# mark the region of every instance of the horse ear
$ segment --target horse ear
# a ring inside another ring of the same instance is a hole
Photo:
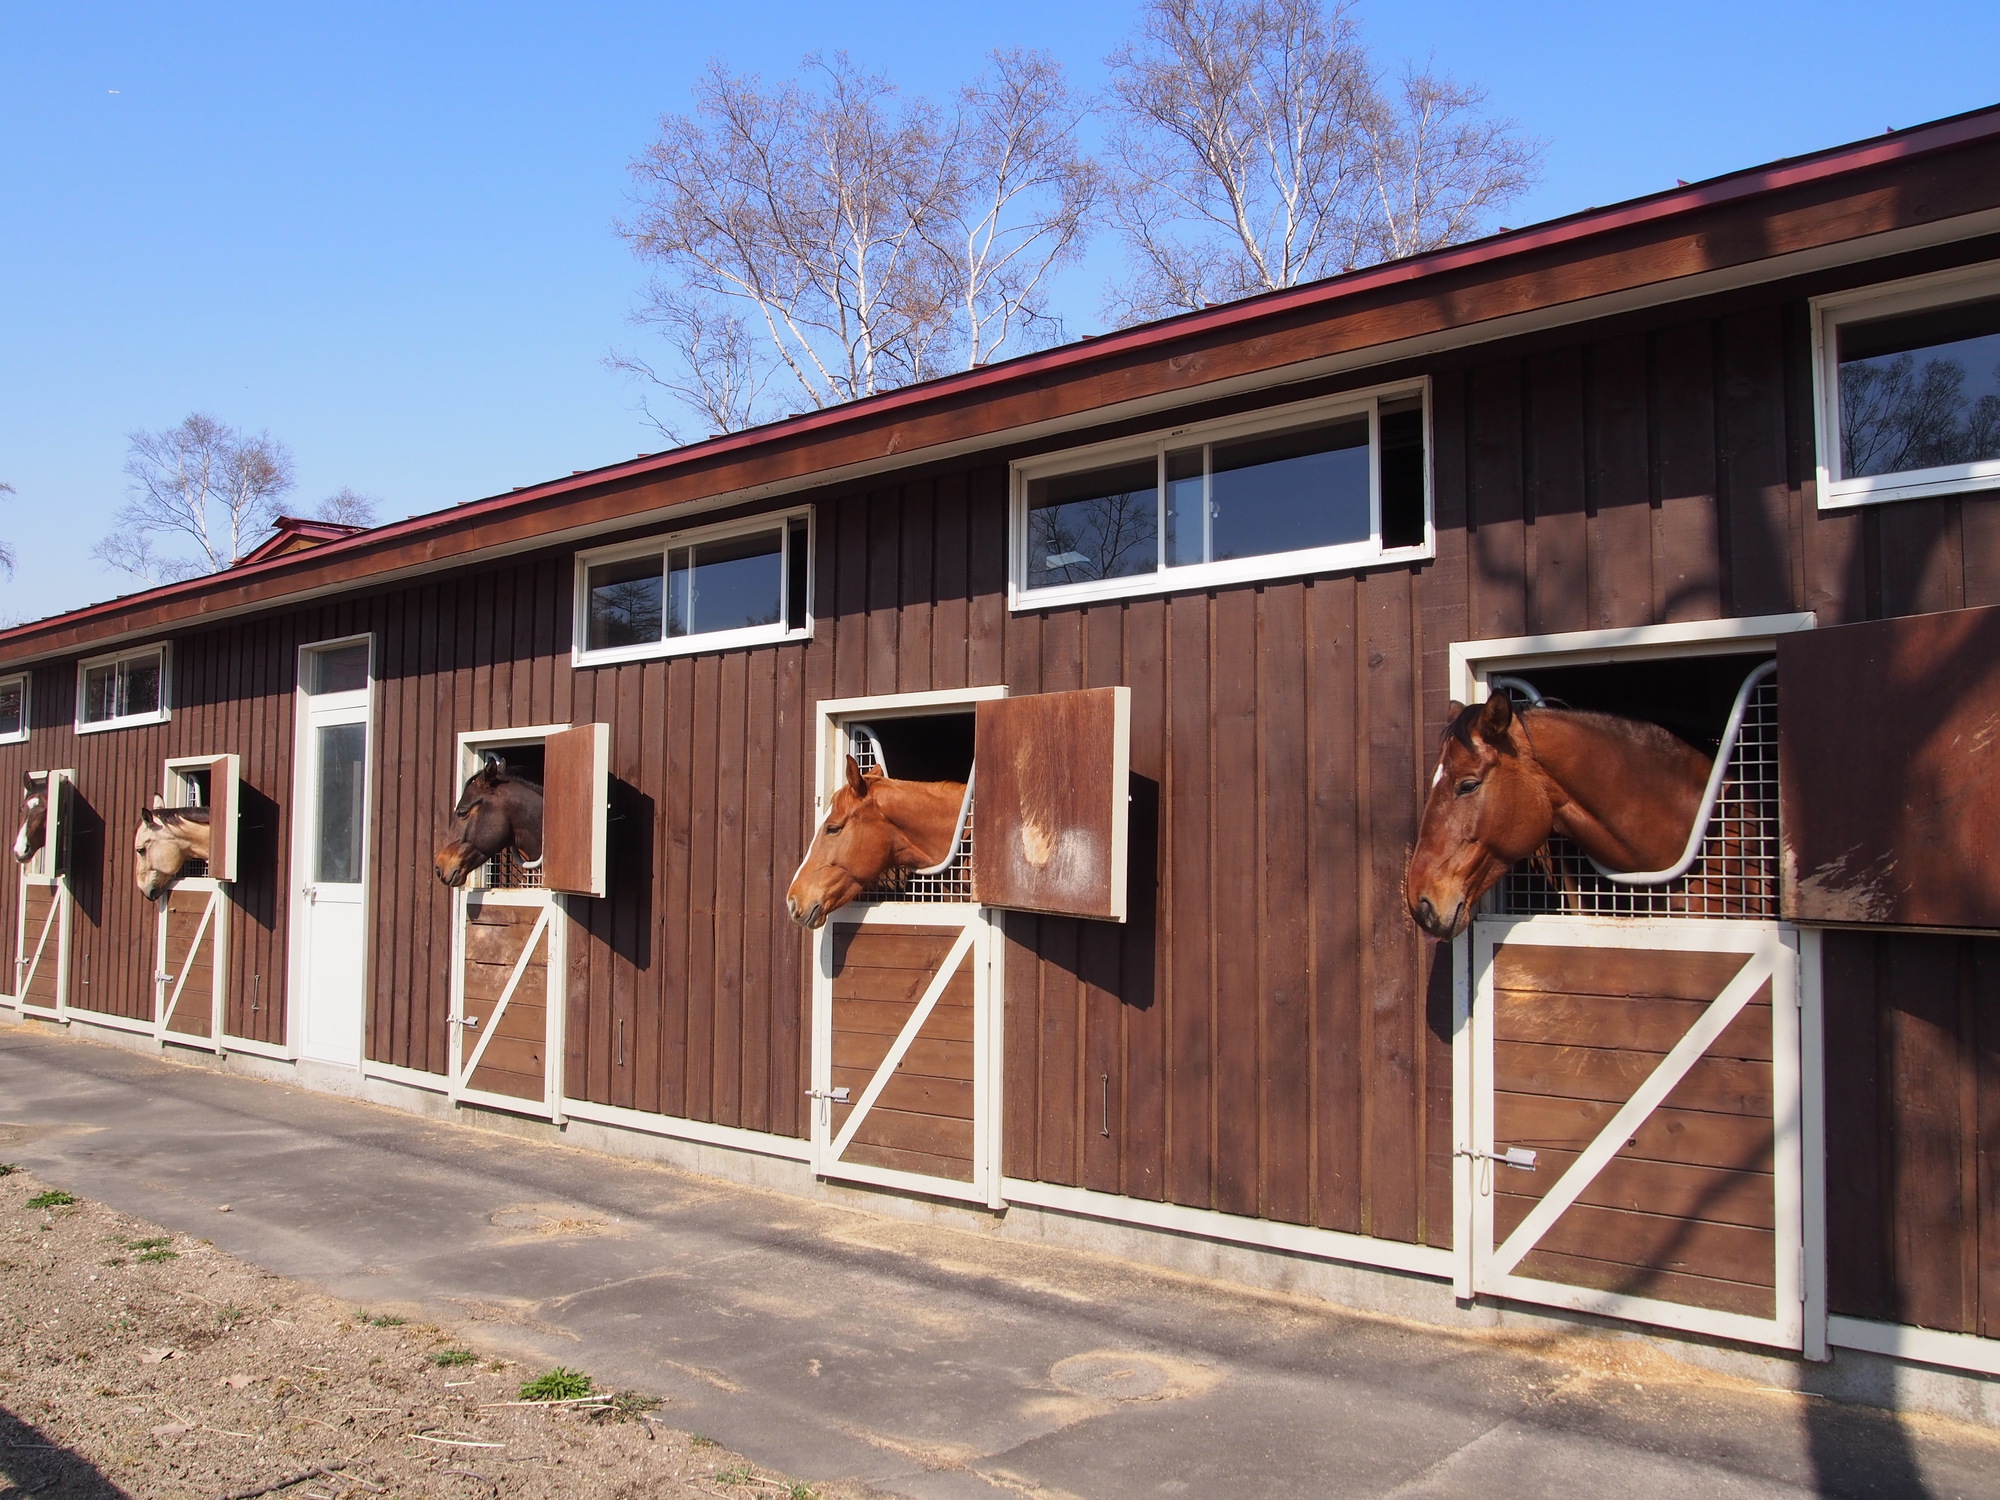
[[[1489,697],[1482,706],[1477,727],[1481,738],[1490,744],[1505,743],[1513,718],[1513,707],[1510,697],[1504,692],[1498,692]]]
[[[498,786],[501,781],[500,766],[501,762],[497,756],[488,755],[483,761],[476,779],[489,786]]]
[[[158,793],[154,793],[152,798],[151,807],[155,809],[161,808],[165,806],[164,799],[162,795]]]
[[[24,795],[33,796],[39,788],[39,784],[32,773],[24,771],[22,775],[22,785]]]
[[[142,807],[140,815],[142,824],[148,827],[157,827],[156,814],[152,807]]]
[[[868,781],[863,775],[856,760],[851,754],[846,759],[846,779],[849,789],[858,797],[866,797],[868,793]]]
[[[1450,737],[1453,726],[1457,723],[1466,706],[1454,698],[1448,703],[1443,728],[1441,732],[1441,739]]]

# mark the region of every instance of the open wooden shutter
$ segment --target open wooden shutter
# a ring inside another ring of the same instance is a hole
[[[222,881],[235,881],[238,877],[238,827],[240,808],[239,782],[241,760],[237,754],[224,754],[209,760],[209,800],[211,839],[211,854],[208,862],[210,878]]]
[[[550,736],[545,740],[543,851],[543,885],[548,890],[600,897],[606,894],[606,866],[609,726],[603,722],[578,726]]]
[[[36,774],[47,778],[48,807],[43,854],[35,862],[38,872],[53,877],[63,877],[70,873],[70,833],[74,810],[74,770],[60,769]]]
[[[2000,608],[1979,608],[1899,618],[1785,635],[1778,643],[1782,834],[1782,913],[1798,921],[2000,929],[2000,687]]]
[[[975,900],[986,906],[1122,921],[1126,919],[1130,689],[1115,687],[983,701],[976,706],[973,883]]]

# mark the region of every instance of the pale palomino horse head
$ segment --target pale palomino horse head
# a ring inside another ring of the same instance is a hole
[[[153,806],[142,810],[134,839],[135,879],[140,892],[149,900],[157,899],[177,881],[190,861],[207,861],[212,853],[210,810],[204,807],[167,807],[156,794]]]

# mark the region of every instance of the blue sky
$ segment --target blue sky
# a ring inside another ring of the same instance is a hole
[[[301,506],[346,484],[383,498],[388,516],[428,510],[660,447],[626,379],[602,368],[607,350],[641,343],[625,319],[643,275],[612,230],[628,194],[625,166],[710,57],[775,76],[813,49],[841,47],[915,91],[942,93],[972,74],[992,46],[1044,46],[1093,86],[1134,14],[1127,4],[709,4],[427,5],[422,3],[101,5],[84,2],[0,11],[0,476],[20,492],[0,505],[0,533],[20,555],[17,577],[0,581],[0,617],[33,618],[121,591],[87,552],[122,500],[126,433],[170,425],[195,408],[284,439],[298,456]],[[1903,5],[1688,3],[1667,7],[1364,0],[1359,14],[1379,62],[1424,56],[1489,88],[1494,108],[1548,141],[1544,182],[1506,221],[1517,225],[1999,101],[2000,5],[1917,0]],[[1072,280],[1068,306],[1075,331],[1095,328],[1096,288],[1118,263],[1108,242]]]

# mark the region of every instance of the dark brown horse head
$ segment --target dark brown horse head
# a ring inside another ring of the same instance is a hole
[[[965,792],[964,783],[899,781],[886,777],[877,766],[863,773],[851,755],[846,759],[846,776],[787,891],[787,907],[795,924],[818,929],[834,911],[848,904],[893,871],[919,870],[945,858]]]
[[[149,900],[156,899],[174,884],[190,860],[208,860],[211,856],[211,822],[209,808],[168,808],[157,795],[153,806],[142,810],[134,839],[135,879],[141,893]]]
[[[1454,938],[1467,924],[1478,901],[1514,865],[1548,841],[1555,814],[1546,783],[1526,750],[1508,695],[1497,693],[1471,708],[1453,701],[1405,880],[1407,902],[1415,922],[1434,938]]]
[[[489,757],[465,783],[452,813],[453,822],[434,860],[437,876],[447,887],[461,888],[474,871],[504,851],[512,847],[531,865],[538,863],[542,855],[544,789],[537,783],[512,772],[496,757]]]
[[[1516,864],[1561,832],[1606,870],[1627,873],[1662,871],[1674,867],[1693,835],[1712,766],[1710,757],[1656,725],[1599,713],[1542,707],[1517,712],[1503,692],[1473,707],[1453,703],[1406,875],[1405,895],[1412,917],[1429,934],[1443,940],[1466,930],[1479,900]]]
[[[45,775],[39,778],[24,771],[22,779],[23,794],[20,806],[20,821],[12,846],[13,857],[24,866],[32,860],[45,843],[51,790],[51,778]]]

